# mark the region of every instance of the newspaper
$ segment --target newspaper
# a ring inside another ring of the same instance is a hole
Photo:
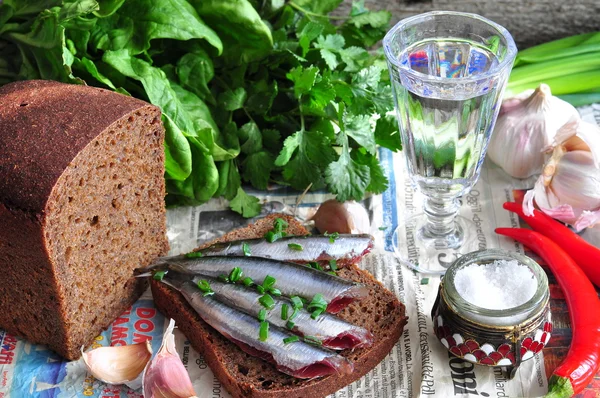
[[[386,358],[368,374],[332,395],[336,398],[459,397],[477,396],[488,397],[536,397],[547,392],[547,376],[544,369],[542,353],[523,363],[512,380],[508,380],[501,369],[477,366],[453,357],[435,337],[430,313],[438,290],[440,278],[416,274],[400,264],[391,252],[393,231],[407,214],[418,211],[421,199],[406,177],[402,155],[380,149],[379,156],[390,182],[389,188],[384,194],[367,198],[363,202],[369,213],[372,233],[376,239],[376,250],[359,264],[373,274],[405,304],[409,320],[400,339]],[[106,397],[142,398],[141,391],[133,391],[123,386],[104,385],[87,373],[82,361],[66,362],[45,347],[34,345],[0,330],[0,398],[43,397]],[[493,164],[485,162],[478,184],[463,199],[460,214],[475,223],[479,248],[499,248],[522,252],[522,247],[493,233],[495,226],[518,226],[518,218],[501,209],[502,203],[513,198],[514,190],[531,188],[533,181],[514,181]],[[167,214],[168,236],[171,246],[171,254],[186,252],[223,233],[251,222],[228,211],[225,200],[213,200],[201,206],[170,209]],[[158,350],[168,321],[155,308],[149,291],[96,339],[94,346],[122,345],[150,340],[154,351]],[[332,197],[324,192],[310,192],[300,200],[300,194],[278,187],[266,192],[254,192],[263,202],[263,213],[280,212],[292,214],[306,222],[322,202]],[[230,396],[209,369],[203,357],[194,351],[186,337],[176,330],[176,345],[199,398],[225,398]],[[600,125],[600,104],[580,109],[583,119]],[[596,227],[587,239],[600,242]]]

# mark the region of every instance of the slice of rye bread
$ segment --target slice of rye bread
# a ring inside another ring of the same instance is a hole
[[[365,300],[353,303],[337,314],[340,318],[364,327],[371,331],[375,337],[375,343],[371,348],[341,351],[341,355],[352,360],[354,364],[354,373],[341,376],[333,375],[311,380],[298,379],[277,371],[274,365],[245,353],[202,320],[193,309],[179,293],[162,283],[153,280],[151,286],[156,307],[166,316],[174,319],[177,325],[198,352],[204,355],[205,360],[221,383],[233,397],[274,398],[324,397],[359,379],[383,360],[399,339],[407,319],[404,305],[388,290],[368,272],[353,265],[342,269],[338,273],[341,277],[365,284],[370,287],[370,294]],[[284,218],[289,224],[287,231],[289,235],[305,235],[309,232],[295,219],[287,215],[275,214],[266,217],[246,227],[235,230],[201,247],[205,247],[216,242],[228,241],[261,237],[272,228],[274,219],[278,217]]]

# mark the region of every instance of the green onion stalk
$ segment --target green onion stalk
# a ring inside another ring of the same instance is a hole
[[[569,37],[546,43],[523,50],[518,53],[513,70],[510,76],[505,95],[506,99],[529,89],[536,89],[542,82],[550,86],[552,93],[556,95],[575,106],[581,106],[600,101],[600,32],[594,32]]]

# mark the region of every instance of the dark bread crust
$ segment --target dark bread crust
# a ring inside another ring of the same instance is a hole
[[[67,166],[85,146],[115,121],[135,110],[151,106],[144,101],[102,89],[42,80],[30,80],[10,83],[0,87],[0,177],[0,201],[9,207],[14,207],[34,213],[43,212],[52,189]],[[60,145],[66,141],[70,145]]]
[[[152,281],[151,286],[155,303],[160,312],[173,319],[195,349],[204,355],[204,359],[222,384],[233,397],[276,398],[324,397],[361,378],[383,360],[398,340],[407,321],[404,305],[389,291],[369,273],[353,265],[339,271],[340,276],[360,282],[370,287],[369,297],[361,302],[352,304],[338,314],[341,318],[369,329],[375,336],[375,343],[370,349],[345,350],[341,354],[351,359],[354,363],[355,370],[352,374],[344,376],[330,376],[313,380],[300,380],[278,372],[273,365],[247,355],[202,320],[180,294],[160,282]],[[289,216],[271,215],[254,224],[228,233],[217,241],[260,237],[272,227],[273,220],[277,217],[286,218],[290,225],[288,233],[295,235],[303,235],[308,233],[300,223]]]

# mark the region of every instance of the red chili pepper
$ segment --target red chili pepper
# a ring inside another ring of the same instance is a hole
[[[552,271],[564,293],[569,310],[573,338],[567,355],[563,361],[555,370],[549,381],[549,391],[546,397],[556,398],[561,397],[569,397],[583,390],[589,383],[596,373],[600,364],[600,300],[594,287],[586,276],[569,255],[554,242],[541,234],[527,229],[513,228],[497,228],[496,233],[510,237],[529,247],[544,260]]]
[[[517,214],[533,229],[554,241],[571,256],[588,277],[596,286],[600,287],[600,249],[592,245],[564,225],[538,210],[534,210],[534,216],[529,216],[525,215],[521,205],[513,202],[506,202],[503,207],[508,210]]]

